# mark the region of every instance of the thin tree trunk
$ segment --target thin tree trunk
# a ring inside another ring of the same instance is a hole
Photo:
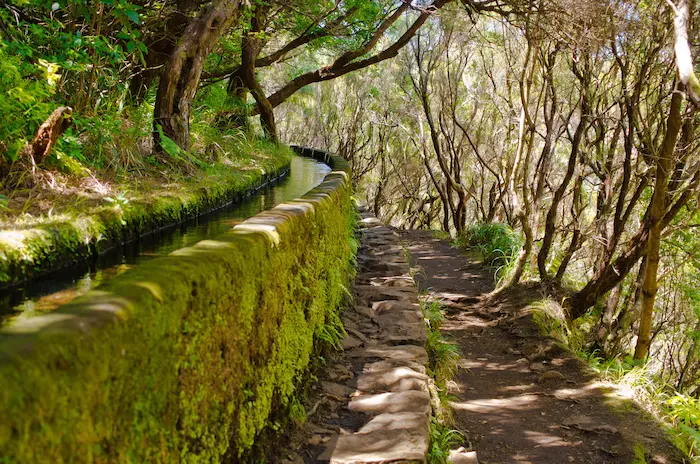
[[[261,85],[258,80],[255,72],[256,66],[256,59],[262,47],[262,41],[257,36],[263,29],[262,23],[266,10],[264,6],[258,6],[255,10],[251,19],[251,30],[244,35],[242,42],[242,59],[241,66],[243,83],[250,91],[258,105],[261,125],[266,136],[271,140],[275,142],[279,142],[273,107],[266,97]]]
[[[656,177],[649,218],[649,237],[647,247],[647,264],[642,292],[641,315],[639,333],[634,355],[634,359],[645,359],[648,354],[651,340],[651,329],[653,318],[653,311],[656,294],[658,289],[657,274],[659,263],[659,253],[662,229],[662,222],[666,208],[666,198],[669,173],[675,162],[675,147],[682,124],[681,107],[683,96],[679,88],[672,95],[671,105],[661,153],[657,156]]]

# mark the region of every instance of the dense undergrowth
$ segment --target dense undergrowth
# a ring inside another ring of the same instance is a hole
[[[140,462],[208,462],[247,459],[258,436],[280,427],[281,418],[297,411],[296,391],[321,343],[333,343],[342,331],[337,309],[346,296],[356,246],[353,236],[355,215],[345,174],[332,174],[327,182],[307,195],[303,202],[267,212],[221,236],[146,263],[102,285],[99,291],[94,291],[49,315],[6,329],[0,337],[2,389],[0,393],[0,406],[7,418],[0,426],[0,453],[6,462],[84,462],[107,461]],[[88,332],[76,337],[78,327],[92,327]]]
[[[95,254],[117,243],[137,237],[149,231],[193,217],[243,194],[284,170],[290,161],[291,150],[258,137],[251,126],[235,128],[217,123],[217,114],[235,105],[222,84],[208,86],[197,94],[191,125],[192,144],[189,151],[184,151],[163,135],[164,154],[154,153],[152,137],[154,96],[152,91],[136,107],[125,100],[118,104],[99,103],[94,107],[74,111],[69,125],[41,165],[26,170],[24,148],[53,108],[66,102],[65,89],[60,89],[59,69],[65,70],[66,64],[50,64],[41,58],[36,65],[8,52],[11,47],[14,53],[19,45],[0,42],[0,95],[0,109],[7,117],[0,126],[0,256],[0,285],[15,284]]]
[[[499,282],[504,281],[514,267],[516,257],[522,245],[523,240],[509,225],[500,223],[479,223],[468,226],[463,232],[458,233],[454,241],[457,246],[465,250],[474,250],[481,253],[484,263],[497,269],[495,275]]]

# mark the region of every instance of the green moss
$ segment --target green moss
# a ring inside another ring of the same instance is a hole
[[[352,271],[354,214],[349,184],[341,174],[330,174],[327,181],[296,204],[261,214],[246,224],[279,223],[277,244],[265,233],[239,227],[216,238],[148,262],[112,280],[52,314],[31,319],[0,332],[0,410],[3,414],[0,430],[0,462],[218,462],[243,456],[269,424],[274,411],[295,408],[296,388],[306,374],[320,334],[338,321],[337,310],[347,293],[346,286]]]
[[[136,238],[150,231],[200,215],[258,186],[268,178],[275,176],[290,164],[291,150],[270,148],[268,157],[262,161],[260,168],[243,171],[227,165],[221,165],[169,191],[157,191],[142,195],[123,209],[107,206],[95,208],[84,214],[76,213],[60,220],[50,221],[32,228],[0,231],[0,285],[20,282],[88,257],[121,242]]]

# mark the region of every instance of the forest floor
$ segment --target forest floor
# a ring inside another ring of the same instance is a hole
[[[585,364],[559,345],[554,338],[545,336],[533,319],[529,304],[545,297],[537,288],[523,286],[493,295],[493,270],[483,265],[425,231],[402,231],[401,235],[411,255],[412,266],[419,268],[415,279],[425,298],[440,301],[447,312],[442,331],[460,346],[463,356],[458,374],[450,386],[456,430],[463,432],[481,464],[496,463],[675,463],[684,462],[683,454],[669,442],[663,428],[613,386],[602,383]]]

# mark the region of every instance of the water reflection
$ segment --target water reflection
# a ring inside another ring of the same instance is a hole
[[[274,186],[265,188],[240,203],[225,207],[209,214],[163,230],[114,249],[90,262],[84,262],[32,282],[22,288],[0,291],[0,326],[18,317],[27,317],[55,309],[133,267],[143,262],[218,235],[257,213],[301,196],[319,184],[330,170],[326,165],[308,158],[293,156],[291,164],[291,173]]]

